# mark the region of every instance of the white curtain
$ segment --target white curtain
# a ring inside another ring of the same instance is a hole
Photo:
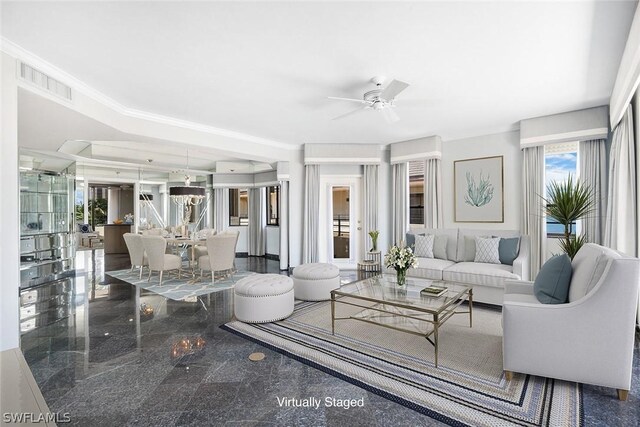
[[[379,195],[378,183],[379,169],[378,165],[364,165],[364,176],[363,187],[364,193],[363,197],[364,201],[363,207],[364,213],[364,238],[367,243],[364,247],[368,249],[369,247],[368,233],[374,230],[378,230],[378,193]]]
[[[595,140],[581,141],[579,145],[580,170],[580,178],[581,182],[591,188],[594,193],[595,204],[594,211],[587,217],[582,220],[582,231],[586,236],[589,242],[602,244],[604,237],[604,221],[606,213],[607,176],[606,161],[606,139],[597,139]]]
[[[443,223],[442,180],[441,163],[441,159],[427,159],[425,164],[424,183],[424,219],[426,228],[443,228]]]
[[[536,146],[522,149],[522,166],[522,187],[523,207],[521,228],[523,235],[528,235],[531,241],[529,275],[530,280],[534,280],[545,258],[545,244],[546,236],[545,221],[543,213],[543,202],[540,196],[544,195],[544,177],[545,169],[544,146]]]
[[[409,186],[408,165],[406,162],[393,165],[392,177],[393,195],[392,219],[393,229],[393,243],[398,245],[401,241],[405,241],[405,235],[408,230],[409,224]]]
[[[265,246],[266,242],[265,238],[266,218],[266,190],[263,186],[262,188],[249,188],[249,212],[248,217],[249,223],[248,227],[249,241],[249,248],[248,255],[253,256],[265,256]]]
[[[280,270],[287,270],[289,267],[289,181],[281,181],[280,185],[279,214],[280,252],[279,250]]]
[[[613,139],[610,151],[609,162],[609,172],[607,213],[605,228],[604,244],[609,247],[631,256],[637,256],[636,209],[636,181],[635,150],[632,107],[629,105],[622,119],[613,132]]]
[[[225,188],[215,188],[213,192],[214,199],[213,202],[214,213],[213,214],[213,228],[220,232],[228,228],[226,226],[229,214],[229,190]]]
[[[319,178],[319,165],[305,165],[305,184],[304,207],[303,240],[303,263],[309,263],[318,262],[319,248],[319,208],[320,189]]]

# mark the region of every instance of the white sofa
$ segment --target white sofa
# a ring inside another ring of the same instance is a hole
[[[622,255],[608,248],[593,244],[587,244],[577,253],[572,262],[572,276],[569,288],[569,302],[564,304],[541,304],[533,294],[533,283],[521,281],[507,281],[502,311],[503,329],[503,365],[508,380],[513,372],[529,374],[614,388],[618,389],[618,397],[625,401],[631,385],[634,343],[634,330],[640,279],[640,260]]]
[[[457,229],[414,229],[407,234],[431,234],[436,236],[443,235],[447,236],[446,259],[430,258],[418,258],[419,267],[408,269],[407,275],[411,277],[419,277],[471,285],[473,289],[474,301],[478,301],[498,305],[502,305],[505,280],[529,280],[529,236],[521,236],[518,231],[496,230]],[[465,256],[466,250],[467,237],[472,240],[479,236],[493,236],[506,238],[513,237],[520,237],[520,246],[518,255],[512,265],[500,264],[478,263],[471,261]]]

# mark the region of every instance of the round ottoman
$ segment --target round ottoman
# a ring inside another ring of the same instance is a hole
[[[254,274],[238,281],[234,288],[234,312],[237,319],[246,323],[265,323],[283,319],[292,314],[294,307],[294,292],[292,279],[286,276],[275,274]]]
[[[330,292],[340,287],[340,272],[338,267],[332,264],[324,263],[312,263],[300,265],[294,268],[293,274],[294,290],[296,299],[308,301],[318,301],[330,299]]]

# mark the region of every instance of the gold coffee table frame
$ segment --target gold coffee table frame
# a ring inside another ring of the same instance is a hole
[[[469,327],[472,327],[473,296],[472,287],[440,281],[416,278],[407,278],[407,284],[401,287],[395,283],[395,276],[383,274],[353,282],[331,292],[332,334],[335,334],[335,320],[357,320],[424,337],[428,341],[433,345],[435,353],[435,367],[438,368],[438,338],[439,330],[445,322],[455,314],[469,314]],[[336,317],[336,303],[362,308],[362,311],[347,317]],[[437,297],[421,294],[419,291],[432,284],[449,288],[442,296]],[[464,301],[468,301],[468,311],[456,311]],[[374,303],[370,305],[360,304],[359,300]]]

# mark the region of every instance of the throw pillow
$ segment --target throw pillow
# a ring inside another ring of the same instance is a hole
[[[413,249],[415,249],[415,240],[416,234],[412,233],[406,233],[405,243],[406,247],[410,247]]]
[[[415,240],[415,253],[416,257],[429,258],[434,258],[433,248],[434,246],[434,235],[416,235]]]
[[[553,256],[543,265],[534,282],[534,294],[539,301],[544,304],[561,304],[567,302],[569,287],[572,273],[571,260],[567,254]]]
[[[78,230],[82,233],[90,233],[92,232],[92,228],[90,224],[78,224]]]
[[[482,237],[476,237],[475,242],[476,247],[476,251],[474,261],[475,262],[498,264],[500,264],[499,253],[499,248],[500,238]]]
[[[468,262],[473,262],[475,259],[476,250],[476,246],[475,237],[469,236],[464,236],[464,256],[463,261]]]
[[[436,235],[435,237],[433,249],[434,257],[440,259],[447,260],[447,245],[448,237],[445,235]]]
[[[499,245],[499,258],[501,264],[509,265],[513,265],[514,260],[517,258],[519,252],[520,240],[519,236],[514,238],[501,238]]]

